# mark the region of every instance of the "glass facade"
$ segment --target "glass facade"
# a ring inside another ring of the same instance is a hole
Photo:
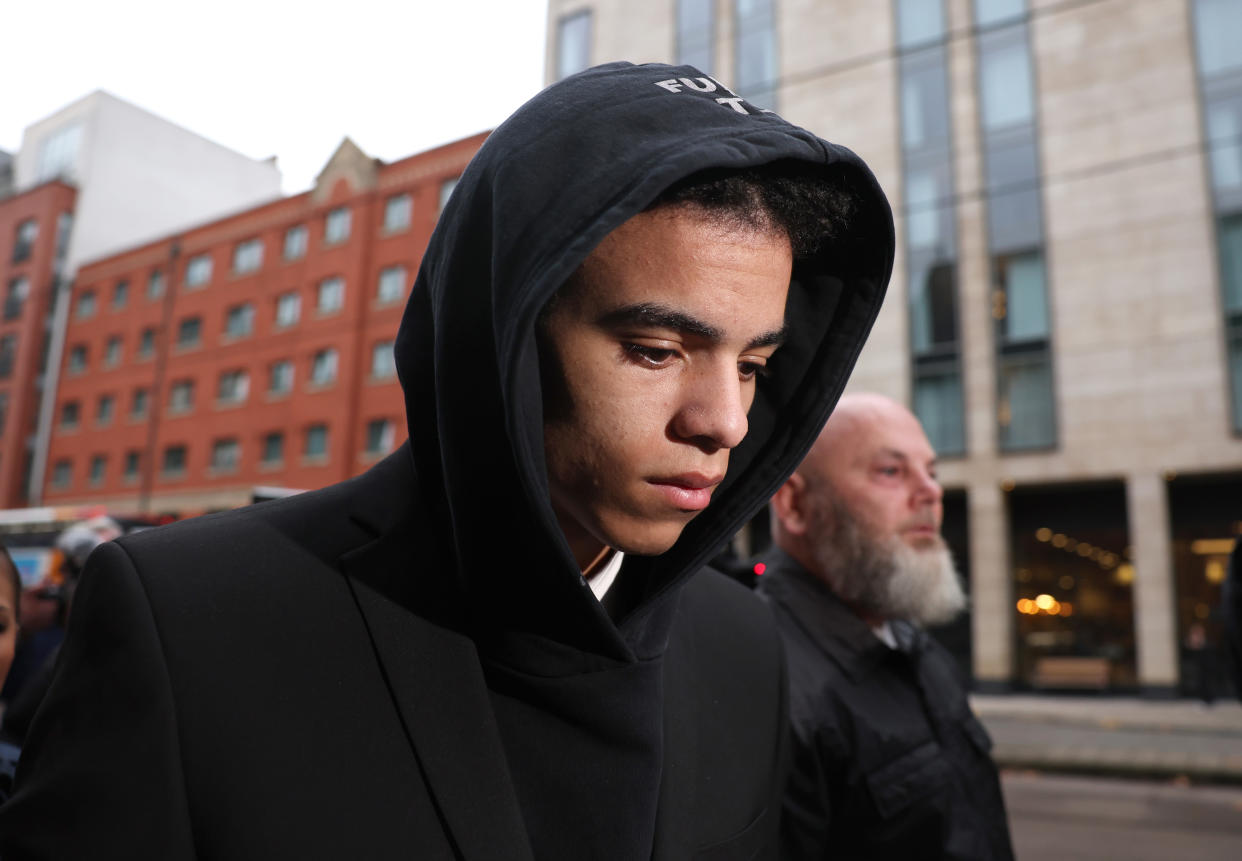
[[[957,259],[951,126],[943,8],[940,0],[900,0],[896,3],[902,156],[904,179],[903,215],[912,373],[912,405],[938,454],[959,455],[966,452],[957,289]]]
[[[1236,698],[1237,694],[1228,672],[1221,590],[1228,568],[1229,555],[1242,533],[1242,508],[1237,504],[1242,497],[1242,472],[1177,477],[1167,483],[1173,566],[1177,599],[1176,616],[1182,694],[1203,699]]]
[[[1242,433],[1242,53],[1237,44],[1242,28],[1242,4],[1232,0],[1197,0],[1193,7],[1195,42],[1204,117],[1207,156],[1215,216],[1228,377],[1230,382],[1231,423],[1234,433]]]
[[[558,22],[557,31],[556,76],[558,80],[585,69],[590,65],[591,31],[591,10],[583,10],[563,17]]]
[[[975,9],[977,27],[978,81],[989,250],[992,262],[991,314],[993,318],[997,371],[997,423],[999,448],[1008,451],[1050,448],[1057,444],[1056,418],[1051,347],[1033,73],[1024,3],[1019,0],[976,0]]]
[[[777,111],[777,90],[779,74],[777,35],[773,0],[734,0],[734,61],[733,88],[738,94],[757,107]]]
[[[1137,687],[1132,585],[1135,575],[1128,527],[1125,487],[1120,481],[1094,484],[1020,488],[1008,494],[1016,622],[1017,682],[1023,687],[1050,690],[1123,690]]]
[[[709,75],[714,74],[715,35],[715,0],[676,0],[676,55],[678,64],[690,65]]]

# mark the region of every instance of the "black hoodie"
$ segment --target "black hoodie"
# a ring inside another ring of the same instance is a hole
[[[445,536],[439,570],[452,572],[452,582],[436,584],[446,622],[467,630],[479,645],[515,783],[538,856],[625,858],[640,857],[650,842],[661,763],[661,664],[679,587],[755,513],[801,459],[837,400],[880,306],[892,265],[893,233],[890,209],[872,174],[854,154],[745,101],[694,68],[613,63],[565,79],[534,97],[489,137],[456,186],[426,252],[396,345],[415,470],[438,535]],[[540,310],[604,236],[649,205],[670,184],[706,168],[742,168],[793,160],[850,195],[852,214],[843,235],[796,265],[787,307],[790,336],[773,359],[750,413],[748,437],[731,454],[728,473],[705,512],[689,524],[673,548],[658,557],[628,557],[614,589],[624,590],[626,610],[614,623],[587,587],[552,514],[543,459],[542,414],[534,326]]]

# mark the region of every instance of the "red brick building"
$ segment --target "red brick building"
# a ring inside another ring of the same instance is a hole
[[[0,314],[0,507],[12,507],[26,505],[32,441],[37,427],[40,393],[39,381],[50,335],[49,322],[76,199],[76,189],[62,181],[52,181],[0,200],[0,287],[3,304]]]
[[[388,165],[369,158],[347,139],[330,160],[311,191],[262,206],[81,266],[74,286],[44,487],[46,504],[99,503],[118,513],[195,512],[247,503],[255,486],[316,488],[355,475],[399,445],[406,436],[403,401],[391,354],[407,294],[445,198],[486,135],[480,134]]]

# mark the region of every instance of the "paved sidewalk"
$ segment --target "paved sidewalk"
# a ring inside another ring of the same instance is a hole
[[[1000,695],[972,695],[971,703],[994,739],[993,756],[1001,767],[1149,777],[1183,777],[1200,781],[1242,783],[1242,704],[1222,701],[1210,706],[1191,700],[1158,701],[1130,698]]]

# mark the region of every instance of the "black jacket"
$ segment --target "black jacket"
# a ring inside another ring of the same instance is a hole
[[[84,574],[57,678],[28,738],[12,802],[0,811],[0,854],[8,861],[37,857],[600,859],[760,858],[773,841],[784,721],[782,661],[769,616],[745,591],[715,575],[690,576],[757,509],[801,458],[838,397],[879,307],[892,263],[892,217],[872,175],[852,153],[722,93],[695,69],[615,64],[582,73],[544,90],[492,134],[461,178],[428,245],[398,336],[396,352],[411,442],[363,477],[318,492],[129,536],[96,553]],[[791,330],[750,410],[750,431],[708,507],[661,557],[628,557],[618,577],[615,618],[603,610],[580,574],[551,509],[544,467],[540,373],[533,329],[540,309],[600,240],[678,179],[704,168],[756,165],[789,159],[850,195],[853,215],[839,239],[796,268],[787,311]],[[698,78],[697,88],[663,85]]]
[[[891,622],[899,649],[890,649],[869,627],[794,560],[777,550],[772,553],[757,588],[773,605],[790,667],[791,769],[781,826],[781,857],[787,861],[834,859],[1012,859],[1012,855],[1002,794],[986,731],[970,709],[958,670],[949,653],[923,631],[905,622]]]

